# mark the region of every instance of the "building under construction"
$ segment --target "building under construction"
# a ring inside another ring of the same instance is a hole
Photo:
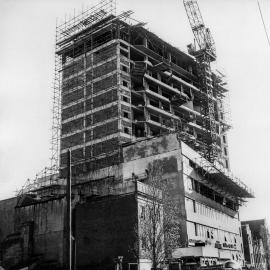
[[[0,214],[9,220],[10,226],[0,219],[1,258],[8,269],[37,265],[38,269],[62,269],[68,265],[71,257],[74,269],[112,269],[118,257],[124,256],[122,269],[151,269],[151,261],[141,253],[137,256],[130,253],[130,246],[137,242],[139,251],[143,249],[134,232],[141,218],[145,218],[145,203],[153,198],[149,197],[149,167],[158,166],[162,171],[162,179],[173,187],[171,194],[177,201],[179,211],[175,218],[179,224],[181,235],[174,235],[180,241],[175,256],[180,257],[192,253],[200,265],[213,265],[229,259],[235,259],[243,263],[243,250],[238,211],[245,199],[254,196],[248,187],[230,173],[226,132],[229,128],[225,103],[227,92],[222,74],[211,70],[210,64],[216,57],[209,31],[200,25],[195,28],[189,15],[193,31],[205,31],[210,41],[197,50],[189,45],[190,54],[184,53],[145,28],[143,23],[131,18],[133,12],[127,11],[117,15],[114,0],[102,0],[100,4],[57,26],[56,35],[55,74],[53,108],[52,161],[50,169],[32,183],[28,183],[15,198],[0,203]],[[197,12],[190,12],[195,1],[184,1],[187,13],[193,16]],[[66,190],[66,177],[72,172],[71,192]]]
[[[194,57],[179,50],[143,27],[143,23],[137,22],[131,19],[132,12],[128,11],[115,17],[113,2],[104,2],[104,7],[91,13],[83,14],[57,27],[56,60],[57,65],[56,92],[56,103],[59,108],[54,110],[56,114],[61,112],[61,116],[54,116],[62,122],[55,126],[58,130],[61,125],[61,131],[56,132],[55,142],[61,142],[60,149],[60,168],[66,168],[66,153],[69,148],[72,152],[73,173],[76,175],[86,173],[93,170],[119,163],[121,159],[119,152],[121,144],[173,132],[177,132],[182,140],[211,161],[215,161],[229,169],[228,149],[226,133],[230,126],[226,121],[227,112],[224,107],[224,100],[227,90],[224,85],[220,74],[212,72],[209,68],[202,74],[202,66]],[[205,85],[211,89],[211,94],[206,91]],[[202,76],[207,80],[202,82]]]

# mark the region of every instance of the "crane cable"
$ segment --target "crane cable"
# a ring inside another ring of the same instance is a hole
[[[268,43],[268,44],[270,48],[270,41],[267,31],[263,16],[260,5],[259,0],[257,0],[258,7],[260,12],[261,19],[263,24],[265,33]]]

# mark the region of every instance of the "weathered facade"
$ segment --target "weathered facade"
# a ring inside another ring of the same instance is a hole
[[[44,262],[44,267],[45,267],[51,264],[57,266],[63,265],[64,239],[64,214],[66,201],[63,196],[53,198],[33,199],[33,197],[26,196],[21,202],[19,198],[14,198],[12,205],[7,205],[0,203],[0,205],[5,207],[5,211],[8,212],[8,223],[3,219],[2,224],[8,224],[9,228],[8,232],[4,236],[1,240],[1,260],[3,260],[3,266],[8,269],[16,265],[22,267],[25,265]],[[1,223],[1,230],[3,227]]]

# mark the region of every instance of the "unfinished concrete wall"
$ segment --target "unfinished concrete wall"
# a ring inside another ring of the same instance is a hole
[[[120,26],[112,23],[111,27],[107,26],[108,33],[103,31],[99,32],[98,28],[93,36],[89,35],[78,44],[78,40],[75,40],[73,45],[68,44],[67,48],[59,53],[62,58],[62,83],[61,87],[62,93],[62,123],[60,164],[62,168],[61,173],[64,177],[66,164],[65,152],[70,148],[80,152],[78,159],[73,157],[74,170],[80,175],[89,173],[89,168],[96,170],[100,169],[100,165],[95,169],[93,164],[103,163],[101,167],[112,166],[116,163],[117,152],[120,153],[120,144],[132,140],[131,90],[130,65],[130,61],[129,44],[125,41],[119,40],[118,36],[121,31],[111,32],[112,28]],[[118,158],[118,163],[122,161]]]
[[[27,264],[36,260],[43,263],[50,261],[56,267],[63,265],[64,239],[64,221],[65,201],[63,198],[42,200],[35,202],[30,197],[21,200],[22,206],[17,206],[17,202],[18,198],[13,198],[6,200],[0,202],[0,228],[1,258],[6,269],[9,269],[16,266],[20,268]]]
[[[66,160],[67,161],[65,152],[68,148],[72,148],[72,161],[75,174],[79,175],[87,173],[91,170],[97,170],[104,167],[116,164],[117,157],[119,162],[119,144],[123,141],[118,133],[122,130],[119,119],[121,116],[119,104],[120,99],[119,95],[120,73],[119,41],[113,40],[105,44],[69,60],[69,62],[63,64],[62,101],[62,115],[61,152],[60,162],[62,169],[62,175],[65,175]],[[106,153],[106,157],[102,156]]]

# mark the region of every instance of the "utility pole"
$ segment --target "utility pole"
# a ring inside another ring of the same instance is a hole
[[[72,216],[71,197],[71,179],[72,175],[71,168],[71,150],[69,149],[67,153],[67,172],[66,191],[66,201],[67,205],[66,210],[66,256],[66,270],[72,270]]]

